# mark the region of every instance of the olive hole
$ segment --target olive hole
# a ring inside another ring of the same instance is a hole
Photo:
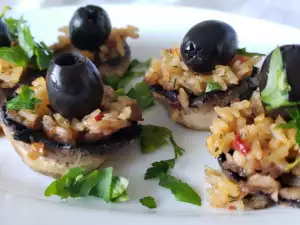
[[[65,53],[58,55],[55,59],[55,64],[61,66],[72,66],[78,64],[80,64],[84,62],[84,56],[78,53]]]

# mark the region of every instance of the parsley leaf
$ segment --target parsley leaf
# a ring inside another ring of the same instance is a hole
[[[136,84],[127,94],[127,96],[131,98],[136,99],[138,105],[141,109],[145,109],[155,104],[153,96],[151,91],[148,85],[143,81],[141,82]]]
[[[146,61],[142,62],[136,59],[133,59],[130,65],[128,70],[121,80],[120,80],[118,84],[118,88],[124,88],[129,82],[135,78],[144,76],[150,65],[150,59]]]
[[[124,89],[125,88],[120,88],[115,91],[115,93],[119,96],[125,96],[126,95]]]
[[[1,47],[0,50],[0,58],[1,58],[9,62],[17,65],[22,67],[26,67],[29,61],[29,60],[24,51],[18,46],[19,47],[10,47],[12,48],[6,47]]]
[[[167,174],[170,169],[173,168],[174,168],[175,163],[175,159],[171,159],[169,160],[163,160],[158,162],[154,162],[150,165],[153,167],[148,168],[145,174],[144,178],[145,180],[149,179],[158,178],[165,174]]]
[[[116,90],[117,89],[123,88],[135,78],[144,76],[150,64],[150,60],[145,61],[143,62],[136,59],[133,59],[129,66],[127,71],[122,77],[114,75],[112,75],[104,77],[104,83],[110,86],[114,89]]]
[[[51,60],[52,60],[53,56],[53,54],[52,52],[44,42],[39,42],[41,43],[36,43],[35,50],[34,55],[35,53],[36,59],[36,61],[38,66],[40,70],[43,70],[48,68]]]
[[[274,108],[277,108],[283,106],[289,106],[298,104],[295,102],[290,102],[289,99],[289,92],[291,88],[287,81],[287,76],[286,71],[283,66],[283,61],[280,49],[278,46],[273,52],[271,56],[270,62],[269,69],[267,84],[264,90],[262,90],[261,95],[261,99],[266,105],[267,103],[267,110]]]
[[[7,11],[11,10],[11,7],[6,5],[7,6],[4,6],[1,13],[0,14],[0,19],[2,19],[5,15]]]
[[[29,28],[23,21],[22,17],[18,22],[17,26],[18,38],[18,45],[24,50],[28,57],[29,58],[31,58],[33,56],[34,52],[34,41]]]
[[[276,127],[279,128],[287,129],[294,128],[296,129],[296,133],[295,140],[299,147],[300,145],[300,113],[298,109],[296,108],[291,108],[290,110],[289,108],[289,113],[292,119],[289,122],[277,125]]]
[[[9,18],[5,18],[4,21],[12,38],[14,40],[18,39],[17,38],[17,28],[18,20],[10,17]]]
[[[168,141],[166,140],[171,134],[170,130],[167,128],[158,126],[150,125],[140,125],[142,129],[142,130],[140,138],[141,149],[143,153],[149,153],[154,151],[164,145],[168,144]]]
[[[142,205],[150,209],[156,208],[157,206],[156,202],[154,198],[150,196],[146,196],[148,197],[141,198],[139,201]]]
[[[104,84],[105,84],[111,87],[115,90],[118,89],[118,84],[121,79],[121,77],[120,76],[110,75],[108,76],[104,76],[103,78]]]
[[[184,149],[177,145],[172,135],[171,131],[167,128],[151,125],[141,125],[142,131],[140,139],[142,152],[147,153],[152,152],[164,145],[168,143],[167,139],[169,138],[171,144],[172,144],[174,151],[174,159],[164,160],[157,162],[152,163],[150,168],[148,168],[145,174],[144,179],[151,179],[160,177],[162,175],[168,173],[169,169],[174,168],[176,158],[183,155]]]
[[[207,84],[205,92],[209,92],[218,90],[222,89],[221,85],[217,82],[209,81],[207,81]]]
[[[28,86],[22,85],[21,90],[21,92],[15,97],[9,101],[8,101],[6,105],[7,109],[17,110],[24,109],[34,110],[34,108],[36,104],[41,102],[41,100],[36,98],[35,99],[35,94],[33,90],[31,90]]]
[[[102,198],[107,202],[114,202],[127,201],[128,197],[126,191],[128,184],[128,180],[122,177],[112,176],[113,168],[107,168],[100,170],[95,170],[89,173],[85,169],[81,168],[71,168],[65,175],[58,179],[52,182],[46,189],[44,193],[45,196],[50,196],[55,195],[59,196],[63,199],[68,198],[72,198],[85,197],[90,195],[95,197]]]
[[[169,175],[165,175],[160,178],[160,180],[159,185],[170,190],[174,195],[176,199],[176,200],[196,205],[201,206],[201,199],[197,193],[186,183],[178,179],[173,176]]]
[[[287,172],[294,168],[295,167],[300,163],[300,158],[297,158],[294,162],[289,164],[284,170]]]
[[[249,52],[245,49],[247,48],[240,48],[239,50],[238,48],[236,54],[239,55],[248,56],[252,57],[253,56],[264,56],[265,54],[254,52]]]

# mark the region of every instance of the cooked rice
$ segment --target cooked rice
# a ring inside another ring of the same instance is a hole
[[[211,134],[207,139],[207,147],[210,153],[215,157],[217,157],[224,153],[226,158],[226,162],[232,165],[237,165],[247,176],[247,182],[261,189],[266,189],[263,185],[267,184],[270,188],[268,193],[275,202],[278,201],[278,193],[280,189],[280,183],[276,180],[280,175],[291,172],[289,168],[290,164],[300,157],[299,147],[296,142],[295,138],[296,134],[296,128],[284,129],[277,126],[286,123],[280,116],[274,119],[265,115],[263,106],[260,101],[258,92],[255,92],[250,101],[246,100],[239,102],[235,102],[227,107],[215,107],[218,118],[214,119],[212,125],[210,126]],[[239,184],[240,191],[240,195],[236,196],[238,192],[234,195],[231,193],[238,184],[232,184],[225,175],[211,170],[206,170],[207,181],[213,186],[210,191],[211,197],[211,205],[215,207],[227,207],[232,200],[237,201],[241,200],[247,193],[243,192],[241,183]],[[248,148],[248,152],[242,152],[238,149],[234,149],[233,141],[238,137],[242,144]],[[230,149],[234,152],[229,153]]]
[[[148,71],[145,76],[146,82],[151,85],[158,84],[162,86],[166,90],[178,90],[183,87],[189,90],[195,94],[197,94],[205,92],[207,83],[208,81],[213,82],[218,82],[223,90],[227,90],[229,85],[236,85],[239,81],[246,77],[251,75],[254,65],[260,61],[261,57],[254,57],[236,56],[232,62],[231,66],[217,65],[213,71],[211,75],[203,75],[199,73],[194,72],[188,69],[188,68],[182,60],[180,53],[180,49],[176,46],[175,48],[165,49],[161,51],[161,59],[155,59],[157,58],[152,59],[151,65]]]
[[[11,88],[15,86],[18,82],[23,72],[23,67],[18,66],[6,61],[2,59],[0,59],[0,88]]]
[[[127,37],[135,39],[139,38],[138,30],[139,29],[135,27],[128,24],[126,28],[113,28],[108,39],[106,43],[99,48],[99,56],[102,62],[106,62],[107,60],[121,56],[121,57],[125,56],[125,46]],[[68,27],[66,26],[61,28],[58,30],[64,34],[58,36],[58,43],[57,43],[50,47],[54,52],[58,52],[71,46],[71,41],[69,37],[69,34]],[[93,52],[88,51],[78,50],[79,51],[88,58],[93,61],[94,60],[94,56]]]
[[[273,163],[284,172],[285,169],[289,164],[286,158],[291,154],[295,155],[295,151],[299,155],[298,151],[299,149],[295,139],[296,129],[292,128],[288,129],[279,128],[278,125],[281,124],[286,123],[283,118],[279,117],[275,120],[265,115],[264,113],[258,114],[252,111],[251,102],[246,100],[232,103],[230,107],[215,107],[215,110],[219,117],[215,119],[210,127],[212,134],[207,139],[207,147],[209,151],[214,157],[218,157],[222,153],[228,153],[232,148],[233,150],[232,142],[236,137],[237,134],[245,146],[249,146],[249,153],[245,155],[237,151],[234,152],[233,157],[234,162],[242,168],[249,174],[253,174],[257,170],[267,168]]]
[[[35,80],[32,83],[31,89],[35,91],[35,96],[43,101],[35,106],[35,110],[8,110],[8,114],[18,122],[23,124],[28,127],[33,128],[36,126],[37,119],[42,118],[41,125],[49,138],[52,138],[59,142],[65,143],[69,143],[73,141],[77,138],[79,132],[86,131],[85,139],[100,139],[105,136],[109,136],[120,129],[131,125],[131,121],[138,121],[142,119],[139,109],[136,105],[136,101],[126,96],[118,96],[112,88],[108,86],[104,85],[104,96],[102,102],[99,102],[99,107],[101,104],[102,111],[98,109],[87,115],[81,120],[75,119],[69,120],[57,113],[51,115],[47,105],[49,104],[48,95],[47,95],[45,79],[40,77]],[[95,119],[98,114],[101,114],[99,120]],[[16,93],[20,93],[20,89],[17,89]]]

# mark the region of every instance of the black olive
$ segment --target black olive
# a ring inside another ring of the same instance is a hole
[[[300,84],[299,80],[300,76],[299,72],[300,70],[300,45],[285,45],[280,47],[281,52],[283,60],[283,65],[286,71],[288,84],[292,87],[289,93],[289,101],[293,101],[298,102],[300,101]],[[273,50],[266,58],[262,66],[258,77],[259,81],[259,87],[261,91],[265,88],[267,83],[269,70],[270,60]],[[289,118],[287,111],[288,107],[281,107],[268,112],[269,115],[275,118],[279,115],[287,119]]]
[[[81,7],[76,10],[69,24],[69,28],[70,38],[72,43],[76,48],[84,50],[93,50],[97,49],[106,42],[111,32],[111,23],[108,15],[106,11],[100,7],[92,5],[88,5],[85,7]]]
[[[0,47],[10,47],[11,45],[11,38],[9,32],[5,23],[1,20],[0,21]]]
[[[99,72],[91,61],[79,53],[72,52],[74,53],[62,53],[57,55],[51,62],[47,72],[46,79],[48,95],[51,107],[57,112],[69,119],[74,118],[80,119],[86,115],[87,115],[100,106],[104,92],[102,80]]]
[[[180,49],[182,58],[186,65],[192,70],[196,72],[205,73],[211,72],[215,67],[217,65],[227,65],[231,61],[235,54],[237,49],[238,42],[236,33],[234,29],[229,25],[227,23],[215,20],[209,20],[197,24],[190,29],[184,37]]]

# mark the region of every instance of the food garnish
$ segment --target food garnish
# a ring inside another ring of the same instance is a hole
[[[205,91],[205,92],[209,92],[213,91],[220,90],[222,89],[221,85],[217,82],[211,82],[207,81],[207,85]]]
[[[49,48],[42,42],[39,43],[35,41],[31,33],[30,29],[25,20],[21,17],[20,19],[7,18],[3,18],[4,25],[8,29],[9,35],[14,43],[15,41],[14,47],[7,45],[1,45],[0,52],[0,58],[5,60],[16,65],[24,67],[31,63],[39,69],[42,70],[46,69],[48,67],[53,55]],[[2,15],[4,17],[5,12],[11,8],[6,8]]]
[[[34,110],[36,104],[40,103],[41,101],[40,99],[36,98],[35,97],[35,92],[25,85],[22,85],[21,88],[21,92],[15,97],[7,102],[6,105],[7,109],[17,110],[24,109]]]
[[[157,206],[156,202],[154,198],[150,196],[146,196],[148,197],[141,198],[139,201],[142,205],[150,209],[153,209],[157,207]]]
[[[179,201],[201,206],[201,199],[199,195],[190,187],[190,185],[178,179],[173,176],[166,174],[164,174],[164,175],[160,177],[160,180],[159,185],[170,190],[175,197],[177,201]]]
[[[265,54],[254,52],[249,52],[245,49],[247,48],[238,48],[236,52],[237,55],[248,56],[248,57],[259,56],[265,56]]]
[[[143,152],[146,153],[152,152],[158,148],[168,143],[167,139],[169,138],[171,144],[172,144],[174,152],[174,158],[168,160],[164,160],[152,163],[150,168],[148,168],[143,179],[147,180],[148,179],[159,178],[159,185],[168,189],[173,193],[178,201],[185,202],[201,206],[201,200],[198,194],[186,183],[170,175],[169,174],[170,169],[174,168],[176,159],[184,154],[184,149],[177,145],[170,130],[164,127],[157,126],[151,125],[142,125],[141,146]]]
[[[89,172],[82,168],[73,168],[68,171],[65,175],[58,179],[54,181],[49,185],[45,191],[44,195],[48,197],[48,196],[55,195],[59,196],[63,199],[70,198],[74,198],[90,196],[101,198],[107,203],[112,202],[123,202],[129,200],[126,192],[129,182],[126,178],[121,177],[112,175],[114,169],[110,167],[100,170],[96,170]]]
[[[277,47],[273,52],[270,59],[269,70],[267,82],[266,87],[262,90],[261,95],[261,99],[266,105],[267,103],[267,109],[272,109],[277,108],[283,106],[288,106],[295,105],[298,103],[294,102],[290,102],[289,99],[289,93],[291,90],[291,86],[288,84],[287,79],[287,74],[283,64],[283,60],[281,52],[279,47]]]

